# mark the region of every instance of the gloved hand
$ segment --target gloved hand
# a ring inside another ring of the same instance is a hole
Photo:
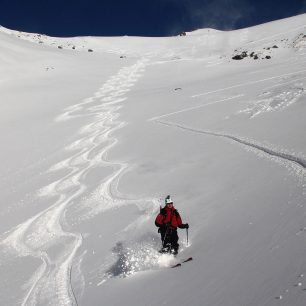
[[[185,224],[183,224],[183,228],[189,229],[187,228],[189,228],[189,224],[187,223]]]

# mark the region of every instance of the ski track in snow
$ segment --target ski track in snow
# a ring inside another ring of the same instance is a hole
[[[299,71],[283,74],[276,76],[271,77],[253,81],[244,83],[242,83],[227,87],[219,89],[212,91],[207,92],[194,95],[190,96],[193,98],[197,98],[202,96],[220,92],[225,91],[229,89],[239,88],[240,87],[250,85],[267,81],[284,77],[292,75],[299,74],[306,72],[306,70],[299,70]]]
[[[226,133],[209,131],[193,128],[188,126],[176,123],[156,120],[155,122],[166,126],[178,128],[187,131],[195,133],[224,138],[234,142],[240,144],[249,149],[250,149],[259,155],[267,157],[280,163],[294,170],[294,172],[298,177],[303,185],[303,191],[306,186],[306,158],[294,155],[289,153],[284,150],[277,150],[272,148],[272,146],[266,146],[257,142],[253,140],[246,139],[242,137]]]
[[[219,100],[210,102],[200,105],[183,109],[178,111],[173,112],[158,116],[151,118],[147,121],[155,121],[162,118],[177,114],[190,111],[193,110],[205,107],[211,105],[234,99],[244,96],[243,94],[239,94],[234,96]]]
[[[298,156],[295,154],[289,153],[284,149],[274,149],[272,144],[265,145],[254,140],[247,139],[243,137],[224,132],[209,131],[195,128],[181,124],[168,121],[162,121],[160,119],[184,112],[204,107],[208,105],[214,104],[241,97],[244,94],[240,94],[231,97],[197,106],[184,109],[178,111],[165,114],[148,119],[148,121],[153,121],[160,124],[185,130],[190,132],[225,138],[239,144],[261,156],[267,157],[271,160],[277,161],[291,170],[297,175],[303,187],[303,193],[305,193],[306,181],[306,158],[303,156]],[[246,113],[250,114],[252,118],[262,113],[281,109],[289,106],[297,101],[304,93],[303,84],[296,81],[305,80],[305,77],[295,78],[300,74],[305,72],[306,70],[302,70],[294,72],[283,74],[276,76],[231,86],[212,91],[191,96],[193,98],[220,92],[239,87],[253,84],[275,79],[283,78],[283,80],[293,77],[293,79],[288,82],[282,83],[267,87],[265,91],[260,95],[263,99],[254,101],[251,103],[249,108],[240,111],[239,113]],[[289,91],[281,88],[277,89],[280,86],[289,84],[292,83],[296,83],[290,86]]]
[[[111,191],[113,184],[115,190],[119,178],[127,168],[127,164],[107,161],[107,151],[117,143],[117,139],[111,136],[112,132],[123,127],[126,123],[117,121],[122,102],[127,98],[126,93],[130,91],[144,71],[146,60],[139,60],[136,64],[120,69],[118,73],[110,78],[92,97],[85,99],[80,103],[67,108],[64,112],[55,119],[56,122],[66,121],[74,118],[88,116],[92,119],[90,123],[81,128],[78,134],[79,138],[66,148],[67,152],[72,152],[71,156],[51,167],[49,171],[67,170],[67,174],[38,191],[37,197],[57,197],[56,203],[9,231],[0,241],[0,250],[13,256],[18,257],[30,256],[41,259],[42,263],[26,285],[28,289],[21,305],[78,305],[71,284],[71,272],[72,262],[82,242],[82,234],[69,232],[63,228],[70,228],[65,218],[66,212],[75,208],[77,200],[83,195],[87,188],[84,180],[89,172],[98,166],[108,165],[113,169],[113,173],[101,184],[95,194],[100,200],[92,207],[86,207],[87,215],[83,218],[89,218],[115,205],[125,205],[136,201],[120,199],[116,200]]]

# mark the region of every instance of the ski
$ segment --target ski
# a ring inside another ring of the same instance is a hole
[[[181,263],[178,263],[172,266],[170,267],[173,268],[180,267],[181,265]]]
[[[182,266],[182,264],[193,260],[193,258],[191,257],[188,258],[183,260],[180,260],[182,261],[170,267],[172,268],[176,268]]]
[[[193,260],[193,258],[191,257],[188,258],[182,261],[183,263],[188,262]]]

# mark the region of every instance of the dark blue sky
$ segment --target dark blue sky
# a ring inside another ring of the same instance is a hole
[[[149,36],[164,36],[175,35],[183,31],[188,31],[200,28],[210,27],[222,30],[236,29],[296,15],[306,12],[306,0],[10,0],[0,0],[0,25],[17,30],[47,34],[53,36],[75,36],[88,35],[111,36],[126,35]]]

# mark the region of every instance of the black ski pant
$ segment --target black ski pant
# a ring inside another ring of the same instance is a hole
[[[170,246],[170,248],[176,251],[178,251],[179,247],[178,241],[179,237],[178,238],[177,230],[175,229],[161,227],[160,230],[161,238],[163,246],[163,248],[166,248]]]

